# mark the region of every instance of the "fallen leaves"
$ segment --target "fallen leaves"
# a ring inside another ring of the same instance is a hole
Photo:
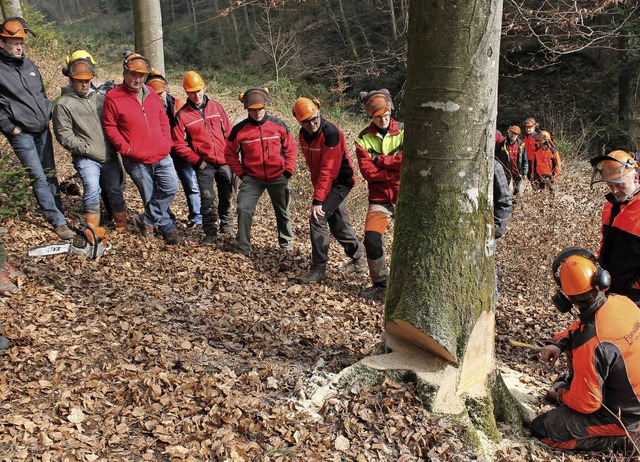
[[[29,247],[56,240],[35,211],[5,222],[10,261],[23,269],[30,277],[17,296],[0,300],[0,320],[13,344],[0,359],[0,460],[85,461],[352,461],[481,460],[462,439],[464,429],[425,411],[413,385],[388,381],[378,387],[340,386],[308,405],[339,371],[375,351],[382,338],[382,305],[361,302],[356,295],[369,281],[338,272],[345,259],[336,243],[332,243],[329,278],[324,285],[302,286],[294,282],[308,266],[309,250],[306,199],[294,201],[293,219],[297,250],[290,257],[279,254],[272,210],[265,197],[259,204],[252,234],[254,253],[250,260],[229,253],[231,242],[222,240],[217,249],[198,246],[201,230],[181,228],[186,243],[169,249],[159,240],[144,241],[133,235],[113,236],[113,250],[96,263],[66,255],[29,259],[24,255]],[[576,183],[584,172],[564,176],[555,195],[529,192],[519,201],[508,233],[498,244],[500,287],[497,354],[500,360],[527,374],[524,379],[542,389],[552,374],[526,351],[510,349],[505,340],[511,338],[534,343],[569,324],[571,318],[555,314],[548,299],[553,290],[549,270],[552,256],[563,247],[574,244],[597,248],[597,214],[602,198]],[[504,450],[502,460],[544,461],[557,459],[539,444],[513,439],[514,449]],[[361,233],[366,207],[362,181],[350,202],[356,228]],[[72,221],[79,222],[81,207],[79,198],[64,196]],[[187,218],[182,192],[172,208],[181,220]],[[299,189],[307,187],[303,172],[293,180]],[[135,197],[128,196],[130,210],[138,207]]]

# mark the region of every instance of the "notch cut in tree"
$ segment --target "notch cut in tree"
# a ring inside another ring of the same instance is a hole
[[[398,201],[392,267],[385,316],[387,332],[420,345],[454,364],[461,361],[472,330],[481,313],[493,311],[495,281],[494,274],[494,238],[492,188],[495,121],[496,117],[501,4],[498,0],[487,0],[479,3],[456,2],[444,4],[420,1],[411,4],[408,57],[407,112],[400,195]],[[424,43],[430,46],[425,54]]]
[[[398,199],[390,278],[385,310],[385,343],[392,353],[368,358],[362,363],[372,369],[390,371],[411,367],[407,357],[414,357],[417,369],[412,369],[422,391],[426,407],[435,412],[460,415],[466,411],[473,423],[487,435],[497,437],[492,390],[505,389],[495,367],[495,311],[494,238],[492,186],[495,125],[497,110],[498,69],[502,2],[498,0],[434,2],[427,0],[410,1],[405,133],[400,193]]]

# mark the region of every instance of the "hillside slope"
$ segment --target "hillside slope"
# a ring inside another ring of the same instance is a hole
[[[160,240],[145,241],[134,235],[113,235],[113,249],[99,261],[87,261],[71,255],[27,258],[27,248],[56,240],[34,208],[4,222],[10,261],[25,270],[30,280],[16,296],[0,300],[0,319],[12,344],[0,361],[0,460],[84,461],[255,460],[355,461],[482,460],[460,438],[462,428],[425,412],[412,384],[389,382],[377,387],[363,387],[356,384],[329,387],[338,372],[373,352],[382,340],[382,304],[361,301],[356,295],[369,281],[338,271],[346,259],[333,242],[328,281],[321,286],[301,287],[294,282],[307,268],[310,251],[307,220],[310,191],[302,161],[294,180],[293,221],[296,240],[294,254],[282,256],[277,248],[274,216],[266,196],[259,204],[253,229],[254,254],[250,260],[230,253],[231,241],[222,241],[217,248],[199,246],[200,230],[184,227],[187,211],[182,192],[172,206],[187,240],[180,246],[168,247]],[[497,351],[500,363],[522,372],[541,393],[555,376],[526,351],[509,349],[507,338],[531,341],[546,338],[571,323],[571,316],[556,314],[549,300],[554,289],[550,276],[551,259],[563,246],[579,244],[596,250],[601,193],[589,191],[586,164],[568,161],[556,194],[528,190],[518,203],[508,232],[498,245],[500,284]],[[524,461],[564,460],[564,456],[503,430],[507,436],[497,460]],[[365,184],[361,177],[349,202],[357,232],[362,233],[366,204]],[[81,198],[64,194],[63,201],[73,225],[81,222]],[[57,148],[59,178],[73,181],[69,155]],[[132,184],[128,184],[127,195],[129,211],[142,209]],[[242,115],[230,94],[223,97],[236,117]],[[595,456],[583,455],[570,460],[597,460]],[[319,391],[331,392],[319,401]],[[545,408],[538,399],[535,409]]]

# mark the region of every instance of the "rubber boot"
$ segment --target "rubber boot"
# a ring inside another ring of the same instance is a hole
[[[304,277],[298,279],[298,283],[306,285],[313,283],[320,283],[326,279],[326,263],[324,264],[312,264],[309,273]]]
[[[379,283],[386,282],[389,272],[384,256],[377,259],[367,259],[367,262],[371,279],[374,284]]]
[[[115,221],[115,231],[119,233],[126,233],[128,230],[127,214],[126,210],[119,212],[113,212],[113,216]]]

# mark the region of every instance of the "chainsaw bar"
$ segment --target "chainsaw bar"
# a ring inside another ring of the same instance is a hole
[[[68,253],[70,249],[71,245],[70,243],[59,243],[57,244],[53,244],[35,247],[28,250],[27,255],[30,256],[44,256]]]

